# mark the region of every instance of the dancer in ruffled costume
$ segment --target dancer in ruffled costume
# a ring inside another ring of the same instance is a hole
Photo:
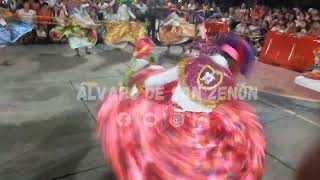
[[[217,52],[216,43],[216,38],[214,37],[209,37],[208,34],[208,29],[206,28],[205,21],[202,22],[202,23],[197,26],[198,35],[192,42],[188,47],[189,51],[186,53],[195,56],[197,56],[201,54],[199,53],[205,54],[210,56]]]
[[[15,14],[11,11],[14,7],[9,6],[6,8],[0,8],[0,47],[6,46],[6,45],[14,43],[20,38],[27,33],[33,30],[34,26],[32,23],[30,23],[20,20],[20,18]]]
[[[187,22],[184,18],[182,18],[178,15],[178,11],[175,11],[170,14],[160,26],[160,28],[159,39],[161,43],[166,45],[175,44],[179,44],[185,42],[190,39],[195,37],[196,35],[196,28],[194,24],[191,24]]]
[[[7,45],[15,43],[16,41],[26,34],[32,31],[34,27],[32,23],[25,22],[23,21],[13,13],[12,12],[15,8],[15,2],[11,1],[6,1],[8,3],[3,4],[5,1],[3,1],[2,3],[1,1],[0,14],[0,45],[1,51],[5,51],[5,48]],[[6,60],[5,57],[4,52],[1,52],[2,56],[0,62],[0,64],[5,65],[11,65],[12,63]]]
[[[90,17],[87,12],[85,8],[89,5],[85,4],[84,4],[79,7],[74,7],[71,12],[70,18],[66,25],[62,24],[54,28],[50,31],[50,36],[55,40],[59,40],[63,37],[66,36],[68,39],[69,44],[71,48],[76,50],[76,56],[80,57],[79,47],[80,48],[84,48],[86,54],[91,54],[91,53],[88,48],[92,48],[96,44],[97,40],[97,34],[95,30],[97,26],[93,20]]]
[[[130,21],[136,19],[136,17],[132,12],[130,9],[132,2],[131,0],[124,0],[120,3],[122,3],[118,9],[117,16],[117,18],[113,21],[107,23],[105,36],[104,39],[105,43],[109,45],[117,45],[122,44],[124,47],[127,43],[128,42],[133,43],[139,38],[144,36],[145,32],[145,27],[144,23]]]
[[[303,76],[299,76],[295,78],[295,83],[297,84],[313,90],[320,92],[320,47],[313,51],[315,56],[315,64],[313,70],[310,72],[305,72]]]
[[[110,163],[118,179],[122,180],[139,179],[188,179],[192,180],[217,179],[257,180],[262,177],[264,167],[265,151],[265,143],[262,126],[257,120],[254,108],[242,101],[234,99],[215,98],[212,93],[224,87],[233,87],[235,74],[228,69],[238,69],[244,73],[248,72],[248,68],[254,59],[253,51],[246,41],[238,37],[228,35],[218,43],[222,54],[216,54],[209,56],[185,57],[176,67],[166,70],[157,66],[141,66],[131,77],[128,84],[130,91],[121,91],[109,94],[102,103],[97,114],[97,131],[103,152]],[[161,92],[150,96],[151,89]],[[135,86],[139,93],[131,93]],[[136,63],[140,61],[131,61]]]

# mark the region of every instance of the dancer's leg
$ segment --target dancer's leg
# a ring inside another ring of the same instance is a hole
[[[166,53],[170,54],[170,50],[171,46],[170,44],[168,45],[167,46]]]
[[[85,52],[87,55],[91,55],[91,53],[88,48],[89,47],[85,47]]]
[[[76,55],[74,56],[80,57],[80,55],[79,48],[76,48],[75,51],[76,51]]]

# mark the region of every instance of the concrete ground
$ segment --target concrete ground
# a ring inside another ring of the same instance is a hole
[[[0,67],[0,81],[2,85],[0,89],[0,135],[1,139],[0,152],[0,180],[93,180],[114,179],[110,168],[105,164],[95,137],[95,114],[97,102],[93,96],[86,100],[79,100],[79,87],[84,85],[89,86],[97,83],[108,88],[116,86],[126,68],[126,63],[130,57],[129,53],[118,50],[111,50],[102,45],[98,45],[92,51],[94,55],[78,58],[74,57],[74,52],[65,45],[52,45],[48,46],[13,46],[6,50],[6,58],[14,62],[14,66]],[[263,180],[294,180],[299,169],[300,165],[310,154],[319,142],[320,138],[320,105],[316,103],[311,103],[272,95],[265,93],[259,93],[259,100],[250,102],[257,110],[265,129],[267,144],[267,163]],[[170,66],[176,62],[174,56],[161,56],[160,61],[166,66]]]

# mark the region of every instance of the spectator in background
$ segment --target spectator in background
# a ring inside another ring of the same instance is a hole
[[[218,5],[215,9],[215,12],[221,16],[223,15],[221,14],[223,14],[221,9]]]
[[[299,24],[296,24],[297,30],[298,28],[298,33],[301,35],[303,35],[307,34],[307,22],[304,20],[300,21]]]
[[[98,14],[99,20],[102,20],[106,19],[107,13],[107,8],[109,8],[109,4],[104,0],[100,0],[97,6],[98,6]]]
[[[16,10],[21,9],[23,8],[23,4],[25,0],[16,0]]]
[[[90,11],[94,10],[98,16],[99,7],[98,9],[98,3],[94,0],[87,0],[85,4],[88,4],[90,8]],[[89,11],[88,13],[90,13]]]
[[[214,11],[216,10],[217,6],[215,2],[214,1],[211,5],[211,10]]]
[[[311,14],[309,12],[305,12],[304,17],[305,17],[304,20],[305,20],[309,23],[311,20]]]
[[[29,24],[34,25],[34,18],[35,20],[36,12],[34,10],[30,9],[30,5],[28,1],[25,1],[23,4],[23,8],[16,11],[17,14],[20,19],[25,23]],[[22,37],[22,42],[25,43],[31,43],[34,39],[33,32],[29,32],[31,33],[28,33]]]
[[[240,16],[236,13],[236,9],[232,7],[230,7],[228,11],[229,12],[230,22],[230,27],[232,30],[236,28],[236,27],[241,21],[241,20]]]
[[[229,25],[230,19],[230,17],[228,12],[225,12],[223,15],[222,21],[225,22],[227,22]]]
[[[312,10],[312,14],[311,17],[312,15],[311,20],[314,21],[320,21],[320,12],[319,14],[318,10],[314,10],[313,12]]]
[[[274,23],[271,29],[271,31],[280,31],[281,30],[280,25],[281,24],[277,24],[275,25]]]
[[[314,9],[308,14],[310,15],[310,19],[311,21],[314,20],[320,20],[319,18],[320,12],[318,10]]]
[[[289,21],[287,24],[286,32],[289,33],[296,33],[297,31],[294,21]]]
[[[229,15],[232,16],[234,15],[235,11],[233,7],[230,7],[228,10]]]
[[[284,24],[280,24],[280,28],[279,32],[280,32],[284,33],[286,30],[286,25]]]
[[[208,2],[206,2],[202,5],[202,9],[206,12],[208,12],[210,8],[210,6]]]
[[[284,14],[285,14],[284,17],[286,20],[289,20],[290,16],[290,14],[287,10]]]
[[[38,0],[29,0],[28,3],[29,1],[30,9],[31,9],[37,12],[39,11],[40,7],[40,1]]]
[[[188,7],[187,7],[189,11],[194,11],[196,9],[196,5],[194,0],[190,0],[190,3],[188,5]]]
[[[186,2],[187,3],[182,3],[181,10],[186,11],[184,12],[188,12],[188,3]]]
[[[43,43],[47,40],[48,36],[47,36],[48,34],[44,28],[44,26],[39,26],[37,30],[36,31],[37,39],[36,37],[37,41],[38,42]]]
[[[96,8],[91,6],[90,6],[86,8],[88,9],[87,10],[88,14],[93,21],[96,22],[99,20],[98,16],[98,12]]]
[[[199,11],[203,10],[202,5],[196,2],[195,5],[195,11]]]
[[[16,11],[16,12],[18,16],[22,21],[26,23],[33,24],[36,14],[36,11],[32,10],[31,8],[30,10],[30,3],[27,1],[26,0],[23,4],[23,8]]]
[[[51,8],[53,8],[57,2],[57,0],[48,0],[47,3],[48,1],[48,6]]]
[[[247,7],[246,9],[246,4],[244,3],[242,3],[240,8],[239,11],[241,14],[246,14],[248,11]]]
[[[277,18],[277,14],[276,13],[272,15],[270,23],[270,27],[272,28],[278,25],[279,25],[278,19]]]
[[[272,10],[269,10],[269,11],[265,17],[264,16],[264,20],[268,22],[270,24],[272,22],[273,14]]]
[[[266,34],[270,29],[270,26],[268,21],[263,21],[261,25],[261,30],[260,30],[262,34]]]
[[[289,21],[291,22],[296,20],[296,16],[292,11],[292,14],[290,13],[288,20]]]
[[[137,2],[136,7],[140,10],[142,14],[145,14],[148,9],[148,7],[146,5],[143,1],[144,0],[138,0],[138,4]]]
[[[44,2],[41,7],[39,11],[38,12],[38,18],[39,28],[37,32],[38,38],[39,36],[39,34],[42,38],[46,38],[48,41],[49,27],[49,23],[53,22],[53,11],[49,6],[48,2]]]
[[[138,2],[139,3],[135,4],[136,11],[135,13],[136,15],[138,20],[142,22],[145,22],[145,16],[148,9],[146,5],[143,1],[144,0],[138,0]]]
[[[303,13],[299,13],[297,16],[295,21],[296,27],[300,27],[305,26],[304,17]]]
[[[213,11],[209,18],[214,18],[215,19],[224,17],[223,16],[222,12],[220,8],[220,7],[217,6]]]
[[[240,21],[242,22],[236,26],[235,32],[240,34],[244,34],[249,33],[248,25],[247,24],[245,19],[244,18]]]
[[[241,19],[244,18],[244,12],[243,14],[241,10],[239,7],[235,9],[235,18],[236,16],[235,20],[239,22],[241,22]]]
[[[260,35],[261,35],[261,33],[260,29],[262,28],[261,26],[258,18],[253,18],[251,22],[251,23],[248,28],[249,28],[250,32],[250,34],[255,36]]]
[[[320,36],[320,22],[318,21],[314,21],[311,26],[309,32],[308,30],[308,34],[315,35],[316,36]]]
[[[207,5],[208,6],[204,6],[204,10],[206,18],[207,17],[211,17],[216,11],[216,9],[214,8],[216,8],[215,4],[211,4],[211,6],[208,2]]]
[[[57,0],[56,4],[55,4],[53,9],[54,17],[55,22],[61,24],[65,24],[66,22],[66,18],[68,17],[68,13],[65,5],[63,0]]]
[[[118,14],[114,13],[114,9],[115,1],[113,0],[109,1],[106,2],[109,4],[109,5],[107,9],[107,11],[106,15],[105,20],[109,20],[110,21],[115,20],[117,19],[117,15]]]
[[[296,8],[294,8],[292,9],[294,14],[297,15],[300,13],[300,9]]]
[[[119,6],[117,14],[118,14],[118,19],[116,20],[121,21],[129,21],[131,19],[136,19],[136,18],[135,14],[131,11],[130,5],[132,4],[129,3],[124,3]]]
[[[112,17],[113,11],[113,7],[115,4],[115,0],[100,0],[98,4],[97,3],[98,15],[98,19],[101,20],[111,20],[110,17],[111,15]]]

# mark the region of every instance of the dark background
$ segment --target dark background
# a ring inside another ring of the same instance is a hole
[[[298,6],[306,8],[320,8],[320,0],[260,0],[257,2],[262,2],[263,4],[267,4],[273,6],[283,5],[290,6]]]
[[[246,2],[247,4],[252,6],[256,1],[259,4],[265,4],[273,7],[282,6],[294,7],[311,8],[320,8],[320,0],[200,0],[196,0],[196,2],[203,3],[206,1],[207,1],[210,3],[212,3],[214,1],[227,7],[230,6],[240,5],[241,3]]]

